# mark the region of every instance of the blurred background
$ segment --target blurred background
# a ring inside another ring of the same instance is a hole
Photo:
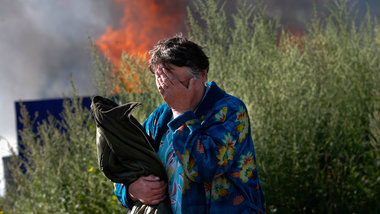
[[[0,157],[10,155],[8,144],[16,150],[16,123],[15,102],[22,100],[40,100],[61,97],[65,94],[69,95],[72,90],[70,83],[71,76],[81,95],[91,96],[96,92],[91,81],[91,61],[89,40],[90,36],[102,51],[108,52],[112,59],[117,60],[123,50],[142,53],[149,49],[156,41],[164,36],[168,36],[180,31],[185,32],[186,7],[191,5],[191,0],[145,0],[138,3],[126,0],[122,1],[105,0],[101,1],[83,0],[79,1],[67,0],[1,0],[0,13],[0,116]],[[302,33],[305,29],[304,23],[310,20],[314,4],[319,11],[325,11],[322,6],[329,0],[265,0],[268,17],[279,17],[280,21],[286,28],[296,33]],[[364,15],[367,5],[374,16],[380,16],[380,0],[361,0],[356,3],[360,15]],[[0,195],[4,194],[3,165],[0,158]],[[160,5],[166,10],[157,10],[154,5]],[[156,14],[163,19],[159,20],[151,14]],[[227,8],[235,2],[227,1]]]

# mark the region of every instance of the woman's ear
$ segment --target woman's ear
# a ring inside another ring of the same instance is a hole
[[[200,74],[200,76],[203,82],[207,82],[208,76],[208,70],[203,70]]]

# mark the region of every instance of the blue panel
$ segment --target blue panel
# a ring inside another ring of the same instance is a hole
[[[48,116],[50,115],[54,116],[57,120],[61,121],[62,119],[60,115],[63,111],[63,107],[64,99],[47,99],[43,100],[27,101],[16,102],[15,104],[17,120],[17,135],[19,150],[19,155],[23,158],[22,152],[26,149],[21,143],[20,145],[20,140],[19,131],[23,129],[23,125],[20,123],[19,119],[21,116],[21,105],[24,105],[30,116],[32,120],[36,119],[33,125],[33,130],[36,134],[38,124],[40,124],[43,120],[47,120]],[[90,110],[91,101],[91,97],[82,97],[82,106]],[[38,112],[38,117],[34,119],[35,112]]]

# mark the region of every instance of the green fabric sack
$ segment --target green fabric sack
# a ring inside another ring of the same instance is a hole
[[[142,176],[153,174],[159,177],[166,182],[168,181],[166,171],[161,161],[156,153],[150,143],[152,139],[147,134],[139,122],[132,116],[132,112],[141,104],[133,102],[122,105],[117,104],[111,100],[100,96],[95,96],[92,100],[91,109],[96,122],[97,137],[96,138],[98,161],[99,166],[104,175],[113,182],[119,183],[130,184]],[[137,202],[130,213],[142,214],[147,213],[152,214],[171,213],[169,197],[166,200],[155,206],[150,206]]]

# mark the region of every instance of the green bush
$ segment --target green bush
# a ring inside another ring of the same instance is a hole
[[[295,36],[281,29],[277,21],[267,18],[259,2],[238,1],[235,13],[230,18],[225,14],[223,2],[215,0],[200,0],[195,3],[194,11],[189,9],[190,36],[206,48],[211,61],[209,79],[216,81],[227,91],[241,98],[247,105],[251,120],[258,163],[258,168],[267,202],[268,212],[290,213],[379,213],[380,190],[379,121],[379,92],[380,62],[379,25],[371,20],[369,13],[358,27],[355,19],[350,19],[355,9],[348,5],[348,1],[335,0],[329,5],[330,15],[314,14],[314,18],[304,36]],[[281,38],[277,39],[280,31]]]
[[[13,183],[7,186],[6,196],[0,202],[0,209],[5,213],[119,213],[125,211],[118,202],[116,196],[113,196],[113,185],[98,169],[95,139],[95,125],[89,111],[81,105],[82,100],[74,96],[65,101],[61,123],[52,117],[38,125],[37,134],[32,131],[33,119],[39,116],[30,117],[24,106],[22,106],[20,120],[24,127],[20,134],[22,143],[26,148],[23,153],[27,161],[21,159],[17,154],[13,154],[10,168],[12,173]],[[22,168],[26,169],[24,174]]]

